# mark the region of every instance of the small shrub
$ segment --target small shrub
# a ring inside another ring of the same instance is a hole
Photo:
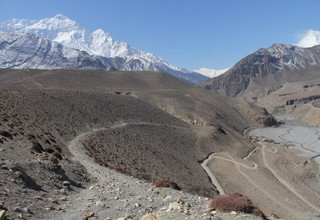
[[[209,207],[211,209],[215,209],[222,212],[229,212],[233,211],[240,212],[248,213],[257,215],[265,219],[265,216],[261,210],[254,206],[253,206],[252,202],[249,198],[238,193],[232,193],[225,195],[213,196],[211,200],[211,203]]]
[[[159,179],[155,180],[153,184],[156,186],[154,187],[163,188],[161,187],[168,188],[172,188],[177,190],[181,190],[181,189],[175,182],[168,180]]]

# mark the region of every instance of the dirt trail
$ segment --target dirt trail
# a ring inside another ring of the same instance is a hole
[[[214,175],[210,169],[206,166],[210,161],[216,159],[225,161],[233,163],[236,170],[251,184],[268,197],[268,198],[279,206],[280,206],[295,214],[298,219],[313,219],[316,213],[312,213],[302,212],[297,210],[285,204],[261,186],[244,171],[247,170],[259,170],[258,165],[253,162],[250,162],[254,165],[252,167],[240,162],[236,160],[231,156],[224,153],[214,153],[209,156],[207,160],[204,161],[202,165],[203,167],[211,178],[214,185],[218,187],[222,189]],[[301,194],[291,185],[282,177],[268,164],[266,152],[273,153],[277,153],[277,149],[268,149],[260,142],[261,147],[256,148],[250,152],[247,156],[243,158],[246,162],[258,149],[261,151],[261,155],[263,159],[263,164],[262,168],[267,168],[278,181],[287,189],[291,192],[298,198],[318,213],[320,213],[320,207],[318,207],[311,202]],[[225,156],[223,157],[219,155]],[[225,193],[224,191],[221,192]]]
[[[320,213],[320,207],[315,206],[315,205],[303,196],[303,195],[296,191],[296,189],[290,184],[269,165],[267,161],[267,156],[265,151],[265,147],[262,143],[261,145],[262,147],[261,152],[264,164],[267,169],[277,178],[280,183],[284,185],[284,186],[301,200],[305,203],[310,207],[319,213]]]
[[[207,167],[208,162],[210,162],[212,158],[211,159],[211,154],[207,159],[202,162],[201,165],[208,175],[212,182],[212,183],[217,189],[220,195],[224,195],[225,193],[223,189],[220,185],[218,181],[208,166]]]

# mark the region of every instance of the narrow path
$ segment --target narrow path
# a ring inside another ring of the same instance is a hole
[[[207,159],[202,162],[201,165],[208,175],[211,180],[212,184],[216,187],[220,195],[224,195],[225,193],[223,189],[220,185],[218,181],[210,169],[207,165],[210,160],[212,159],[210,154],[210,156]]]
[[[283,185],[296,196],[310,207],[316,211],[320,213],[320,208],[316,206],[302,195],[298,192],[297,193],[296,189],[283,178],[268,164],[265,149],[265,147],[262,143],[261,145],[262,147],[261,152],[263,161],[265,166],[276,178],[279,182]]]
[[[225,194],[214,175],[211,170],[207,167],[207,163],[214,159],[217,159],[233,163],[237,171],[250,183],[254,186],[271,200],[280,206],[288,210],[292,213],[294,213],[298,216],[304,217],[309,216],[309,217],[314,215],[314,213],[301,212],[288,206],[281,201],[276,198],[267,191],[261,187],[248,175],[240,167],[247,169],[256,169],[259,167],[255,163],[251,162],[255,165],[251,167],[247,165],[239,162],[235,160],[232,156],[221,153],[213,153],[202,163],[202,167],[206,170],[211,179],[213,184],[220,190]],[[276,153],[277,149],[273,150],[266,149],[264,145],[261,144],[262,148],[256,148],[253,150],[245,157],[242,159],[247,160],[257,149],[261,149],[262,158],[263,158],[264,165],[274,176],[283,186],[291,192],[303,202],[313,209],[320,214],[320,208],[316,206],[311,202],[295,190],[295,188],[282,178],[276,171],[272,169],[267,162],[267,157],[265,152]],[[223,155],[229,158],[222,157],[216,155]]]
[[[249,166],[243,163],[236,161],[232,156],[221,153],[218,153],[210,155],[211,158],[219,159],[230,162],[236,164],[237,164],[247,169],[257,169],[257,167],[258,167],[256,163],[252,162],[250,162],[254,165],[253,166]],[[229,158],[227,158],[219,156],[215,156],[221,154],[225,156]]]
[[[246,160],[251,157],[252,154],[255,153],[256,149],[257,151],[257,147],[255,147],[252,151],[248,153],[249,154],[242,159]]]
[[[87,155],[84,147],[82,143],[87,137],[101,131],[105,131],[131,125],[145,124],[161,126],[166,126],[166,125],[147,123],[122,123],[111,127],[92,130],[92,131],[81,134],[71,141],[68,146],[69,150],[73,155],[72,160],[77,161],[82,164],[95,181],[90,186],[85,189],[81,189],[78,193],[66,198],[67,200],[65,204],[61,204],[62,211],[50,214],[47,219],[54,220],[58,219],[73,220],[77,220],[82,219],[87,211],[93,212],[95,217],[91,218],[96,220],[111,219],[139,219],[146,214],[155,212],[159,216],[158,220],[177,219],[201,219],[203,214],[203,209],[208,206],[208,202],[206,198],[201,197],[189,194],[182,191],[178,191],[170,188],[155,188],[153,184],[118,172],[114,170],[101,166],[94,161],[91,157]],[[181,197],[186,204],[194,204],[189,208],[191,215],[184,212],[176,211],[172,210],[168,212],[167,209],[162,209],[168,207],[170,203],[174,202]]]

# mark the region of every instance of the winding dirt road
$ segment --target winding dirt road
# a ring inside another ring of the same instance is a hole
[[[215,177],[212,171],[212,166],[211,169],[207,166],[210,161],[216,160],[220,160],[232,163],[239,174],[241,174],[247,181],[249,183],[256,187],[256,188],[272,201],[279,206],[287,210],[295,215],[297,219],[314,219],[318,218],[316,217],[320,212],[320,208],[314,204],[308,199],[300,193],[274,169],[269,165],[267,157],[268,157],[267,153],[277,154],[277,148],[271,149],[267,148],[262,142],[258,142],[262,147],[257,147],[252,150],[247,156],[243,158],[243,162],[241,162],[241,159],[236,159],[226,153],[216,153],[212,154],[202,163],[202,167],[206,170],[211,179],[213,184],[218,188],[221,194],[225,194],[225,192],[220,185],[218,181]],[[254,179],[245,172],[248,170],[257,170],[258,173],[260,169],[265,169],[265,168],[269,170],[276,179],[288,190],[308,206],[316,212],[308,212],[300,211],[294,208],[275,197],[272,193],[272,186],[268,189],[264,188],[258,181]],[[257,153],[258,151],[261,152],[261,156],[263,160],[263,164],[258,166],[257,164],[251,161],[252,166],[247,165],[248,161],[254,153]]]

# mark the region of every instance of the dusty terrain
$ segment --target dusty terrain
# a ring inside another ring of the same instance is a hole
[[[314,126],[320,126],[320,112],[319,108],[320,90],[320,79],[315,79],[313,80],[308,80],[297,82],[287,83],[277,90],[263,97],[256,100],[256,105],[267,108],[269,112],[276,114],[283,114],[290,115],[307,123]]]
[[[128,176],[107,168],[96,163],[86,152],[83,143],[87,138],[104,129],[101,129],[79,135],[69,143],[68,148],[73,155],[72,160],[79,161],[93,177],[94,181],[92,185],[86,189],[82,190],[77,194],[66,199],[68,202],[58,207],[58,209],[63,209],[65,212],[51,212],[45,217],[48,219],[79,219],[87,214],[94,213],[94,216],[90,219],[119,219],[123,218],[128,219],[164,219],[162,220],[173,219],[235,219],[233,218],[250,220],[259,219],[257,216],[237,213],[222,213],[208,210],[209,199],[167,188],[156,188],[150,183]],[[127,125],[120,124],[110,128],[113,129]]]
[[[296,120],[291,119],[278,127],[274,128],[263,128],[255,129],[250,132],[252,143],[256,143],[260,145],[247,155],[241,158],[232,156],[227,152],[211,154],[208,159],[207,164],[219,184],[221,193],[232,192],[238,192],[247,196],[259,207],[266,213],[273,214],[281,218],[290,219],[320,219],[320,189],[319,185],[320,177],[320,167],[317,161],[319,141],[318,139],[317,128],[313,128]]]
[[[30,219],[42,219],[55,213],[69,213],[68,203],[72,206],[81,193],[85,193],[93,183],[92,172],[82,163],[78,162],[68,148],[69,143],[81,134],[101,129],[84,140],[86,152],[99,163],[127,174],[150,181],[161,179],[168,179],[175,182],[183,191],[205,196],[216,195],[217,191],[201,164],[209,154],[225,151],[234,156],[243,157],[255,148],[242,134],[243,129],[253,126],[261,126],[274,123],[273,119],[265,110],[253,106],[245,102],[193,87],[179,80],[161,73],[122,73],[94,71],[69,71],[1,70],[0,75],[0,107],[1,129],[0,151],[1,168],[0,197],[1,207],[7,209],[8,220],[19,217]],[[123,183],[119,178],[119,184]]]

